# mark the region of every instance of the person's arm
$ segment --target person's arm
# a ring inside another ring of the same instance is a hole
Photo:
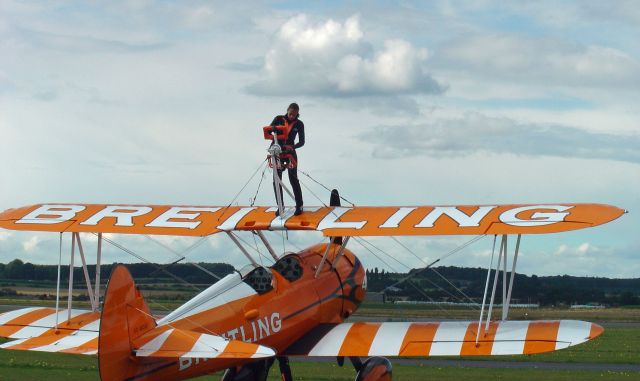
[[[281,125],[283,123],[278,123],[279,117],[281,116],[276,116],[273,120],[270,125],[273,126]]]
[[[294,149],[300,148],[300,147],[304,146],[305,142],[305,134],[304,129],[304,125],[300,120],[300,126],[298,130],[298,144],[297,142],[294,146]]]

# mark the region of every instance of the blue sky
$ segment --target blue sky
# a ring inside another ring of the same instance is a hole
[[[265,156],[259,128],[293,101],[300,103],[307,130],[307,145],[300,150],[301,169],[332,187],[338,187],[346,197],[361,205],[599,202],[620,206],[631,212],[607,226],[567,234],[525,237],[519,270],[526,273],[639,277],[640,173],[640,41],[640,11],[635,2],[555,1],[497,3],[489,1],[451,2],[173,2],[142,0],[121,2],[1,2],[0,9],[0,157],[4,163],[0,188],[0,209],[44,202],[146,203],[227,205]],[[57,235],[0,232],[0,262],[18,257],[36,263],[54,263],[57,257]],[[189,253],[190,260],[243,262],[243,256],[222,237],[212,237]],[[466,238],[401,238],[423,260],[435,259],[468,239]],[[487,238],[446,261],[445,265],[487,266],[491,242]],[[173,254],[144,237],[114,237],[145,256],[170,263]],[[411,268],[422,264],[391,240],[375,240],[379,246]],[[322,239],[316,235],[294,233],[289,244],[301,246]],[[194,240],[166,237],[161,242],[179,251],[193,244]],[[385,267],[377,258],[353,245],[368,266]],[[259,182],[256,177],[237,202],[248,203]],[[130,261],[131,257],[107,248],[107,261]],[[267,179],[257,202],[272,205]],[[302,180],[314,192],[328,200],[327,193],[303,176]],[[305,189],[306,205],[320,203]]]

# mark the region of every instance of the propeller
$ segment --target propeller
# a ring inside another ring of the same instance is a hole
[[[334,188],[331,192],[330,201],[329,205],[332,206],[341,206],[340,196],[338,190]],[[343,237],[333,237],[332,242],[339,245],[342,245],[343,241]]]

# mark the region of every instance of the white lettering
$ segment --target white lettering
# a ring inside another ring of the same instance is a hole
[[[228,338],[235,340],[238,333],[238,328],[234,328],[236,329],[230,330],[227,334]]]
[[[264,322],[263,319],[258,319],[259,336],[260,339],[267,337],[271,335],[269,328],[269,324],[268,319],[267,317],[264,317]]]
[[[378,227],[383,228],[397,228],[402,220],[411,212],[417,208],[413,207],[401,207],[390,217],[383,224]]]
[[[280,331],[282,326],[282,324],[279,313],[275,312],[276,313],[272,313],[271,318],[271,326],[274,333],[276,333]]]
[[[508,225],[515,226],[539,226],[552,224],[564,221],[564,219],[571,213],[565,211],[574,207],[573,206],[551,205],[537,205],[535,206],[529,206],[521,207],[505,211],[500,216],[500,221]],[[531,219],[526,220],[517,217],[518,214],[527,211],[536,210],[538,209],[549,209],[557,211],[555,212],[536,212],[531,215]]]
[[[227,332],[224,336],[228,339],[240,339],[245,342],[254,342],[270,336],[281,331],[282,327],[282,321],[278,312],[274,312],[269,316],[265,316],[257,319],[251,322],[251,329],[253,334],[253,338],[245,336],[245,326],[242,325]]]
[[[338,207],[334,207],[333,211],[328,214],[319,224],[317,230],[321,231],[327,229],[337,228],[348,229],[361,229],[365,225],[367,221],[347,222],[341,222],[337,220],[353,208]]]
[[[241,219],[246,215],[257,207],[248,207],[246,208],[242,208],[237,211],[229,217],[220,225],[217,228],[221,230],[226,231],[234,230]]]
[[[200,208],[196,207],[171,207],[170,209],[163,213],[145,226],[150,227],[180,228],[194,229],[200,225],[202,221],[192,221],[200,216],[201,212],[209,212],[213,213],[221,209],[218,207],[208,208],[204,207]],[[170,221],[173,219],[189,220],[192,222],[184,221]]]
[[[134,226],[133,221],[133,217],[141,216],[150,212],[153,208],[146,206],[117,206],[111,205],[106,207],[85,221],[80,224],[83,225],[97,225],[103,218],[116,218],[115,226]]]
[[[433,227],[435,222],[443,215],[446,215],[458,223],[459,227],[476,227],[480,225],[480,221],[492,210],[496,207],[494,206],[480,206],[473,214],[468,215],[455,207],[443,206],[436,206],[419,224],[415,226],[419,228],[426,227]]]
[[[245,333],[244,326],[241,326],[239,327],[243,343],[244,342],[251,342],[246,338]]]
[[[54,224],[68,221],[74,218],[76,214],[87,208],[81,205],[42,205],[19,220],[16,221],[17,224],[25,224],[29,223],[36,224]]]

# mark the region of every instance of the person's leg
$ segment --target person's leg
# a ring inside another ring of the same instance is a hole
[[[289,179],[295,198],[296,205],[296,209],[301,209],[303,205],[303,201],[302,192],[300,184],[297,173],[297,168],[291,168],[287,170]]]

